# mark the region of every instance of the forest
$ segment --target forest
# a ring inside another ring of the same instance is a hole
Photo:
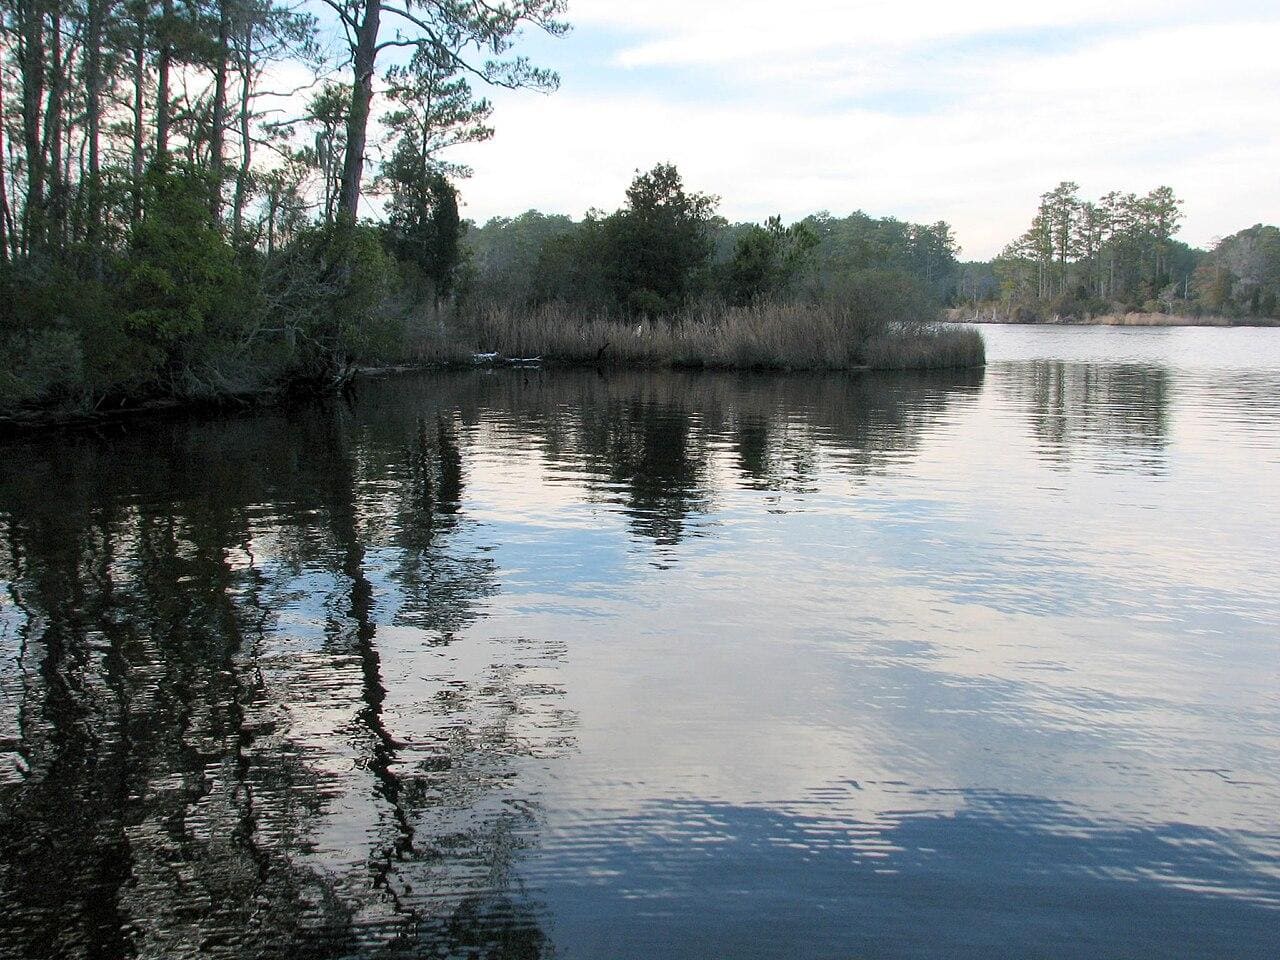
[[[477,84],[554,91],[558,76],[521,56],[515,43],[524,31],[566,34],[563,0],[507,0],[498,4],[332,0],[292,5],[266,0],[3,0],[0,23],[4,43],[0,108],[0,346],[10,360],[0,375],[0,409],[61,408],[100,410],[151,400],[248,396],[276,386],[326,385],[341,381],[355,364],[406,355],[422,305],[446,294],[460,235],[454,182],[461,173],[440,156],[449,146],[488,138],[491,105],[472,91]]]
[[[1064,182],[1043,195],[1030,227],[990,263],[965,263],[958,268],[954,302],[972,311],[986,305],[1008,320],[1036,322],[1064,318],[1082,319],[1135,312],[1187,317],[1217,317],[1241,323],[1265,323],[1280,320],[1280,228],[1259,224],[1218,240],[1209,251],[1197,249],[1175,238],[1183,218],[1183,201],[1166,185],[1142,195],[1112,191],[1095,200],[1081,199],[1077,183]]]
[[[487,87],[555,91],[559,77],[521,54],[518,41],[532,31],[565,36],[565,0],[512,0],[498,4],[325,0],[288,6],[269,0],[5,0],[0,10],[0,345],[9,361],[0,373],[0,411],[109,411],[148,403],[248,398],[272,391],[333,388],[359,369],[396,364],[467,362],[475,352],[534,353],[562,361],[806,367],[937,365],[981,360],[980,340],[930,328],[952,285],[956,250],[949,227],[819,214],[797,223],[729,224],[717,215],[717,197],[687,189],[671,163],[638,172],[616,213],[591,212],[580,221],[530,214],[477,226],[459,218],[459,187],[470,171],[448,159],[450,148],[493,136]],[[897,355],[883,348],[895,338],[908,346]],[[641,323],[624,345],[617,331]]]

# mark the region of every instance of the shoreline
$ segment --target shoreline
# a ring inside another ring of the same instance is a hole
[[[1143,312],[1131,312],[1123,314],[1106,314],[1087,318],[1067,317],[1057,317],[1047,320],[1022,320],[997,314],[994,310],[989,313],[955,310],[949,310],[942,322],[977,325],[1004,325],[1060,327],[1077,326],[1148,327],[1263,328],[1280,328],[1280,319],[1266,318],[1254,318],[1238,319],[1219,316],[1205,316],[1199,317]]]
[[[256,392],[219,397],[191,399],[160,398],[103,410],[42,409],[0,414],[0,440],[28,436],[36,430],[64,430],[73,431],[120,426],[141,420],[198,416],[227,416],[291,404],[339,398],[361,380],[388,379],[425,373],[572,371],[593,369],[602,373],[636,371],[660,372],[755,373],[778,375],[863,375],[871,373],[929,373],[981,369],[986,363],[944,367],[887,369],[863,365],[835,368],[800,368],[764,365],[728,366],[688,363],[652,363],[578,362],[551,358],[533,363],[527,360],[508,362],[506,358],[491,362],[425,361],[421,363],[354,367],[348,378],[326,390],[292,390],[275,384]]]

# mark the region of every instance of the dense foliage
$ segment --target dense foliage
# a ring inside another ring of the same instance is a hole
[[[955,287],[957,249],[948,224],[920,225],[858,213],[839,219],[824,211],[787,226],[776,216],[762,224],[730,223],[716,215],[716,197],[687,191],[675,167],[663,165],[637,174],[620,209],[609,215],[593,210],[581,221],[529,211],[513,219],[499,218],[468,230],[465,239],[470,261],[469,296],[482,305],[538,307],[553,304],[572,304],[590,313],[617,316],[666,316],[712,301],[741,306],[764,301],[863,301],[878,298],[887,318],[926,319],[935,315]]]
[[[676,168],[665,164],[635,175],[622,207],[610,215],[593,210],[582,221],[530,211],[513,219],[496,219],[468,231],[469,270],[464,313],[472,337],[485,348],[514,356],[603,364],[822,370],[863,367],[914,368],[976,365],[984,358],[981,337],[969,330],[943,330],[932,324],[955,282],[956,248],[947,223],[923,226],[856,213],[842,220],[822,212],[786,226],[778,216],[760,224],[727,222],[717,215],[715,197],[687,190]]]
[[[1259,224],[1223,239],[1206,255],[1201,257],[1192,279],[1192,288],[1199,304],[1209,311],[1232,317],[1262,317],[1280,319],[1280,227]]]
[[[0,411],[45,406],[98,410],[145,400],[222,397],[302,382],[339,383],[356,363],[405,358],[437,345],[422,342],[441,301],[451,295],[462,265],[456,179],[467,173],[440,155],[454,145],[488,138],[490,105],[471,92],[474,79],[507,87],[555,88],[557,77],[513,53],[513,42],[527,26],[562,36],[564,0],[505,0],[501,5],[332,0],[286,4],[269,0],[0,0],[0,345],[9,361],[0,378]],[[362,194],[384,197],[385,223],[375,228],[360,221]],[[371,126],[376,90],[386,104],[378,127]],[[301,71],[314,79],[287,89]]]

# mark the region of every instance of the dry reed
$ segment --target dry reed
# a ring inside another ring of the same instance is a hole
[[[795,302],[693,310],[673,320],[626,322],[608,318],[586,316],[566,305],[553,305],[525,312],[495,306],[479,311],[470,321],[469,337],[481,351],[495,351],[505,357],[538,357],[550,362],[620,366],[798,370],[899,369],[933,369],[980,366],[986,357],[981,334],[970,328],[920,322],[888,322],[868,320],[839,305]]]

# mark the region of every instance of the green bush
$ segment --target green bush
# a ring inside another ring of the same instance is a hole
[[[341,374],[353,364],[374,362],[394,356],[403,339],[403,324],[397,323],[386,310],[389,293],[398,277],[396,264],[385,252],[378,229],[363,224],[339,223],[331,227],[317,227],[301,234],[271,265],[264,280],[274,323],[281,325],[291,353],[292,375],[306,379],[323,379]]]
[[[119,305],[127,335],[134,341],[140,375],[150,366],[156,376],[172,380],[178,370],[198,359],[210,341],[231,341],[241,333],[254,308],[253,285],[248,282],[236,261],[234,249],[222,238],[209,207],[210,186],[206,175],[162,158],[148,170],[145,187],[146,215],[132,230],[121,267]]]
[[[819,297],[842,307],[856,323],[867,326],[891,323],[933,320],[938,316],[940,308],[938,303],[918,280],[901,271],[873,269],[849,272],[830,281]]]
[[[673,311],[673,305],[665,298],[651,289],[645,288],[638,288],[630,291],[627,297],[626,309],[629,314],[639,317],[659,318],[669,316]]]

